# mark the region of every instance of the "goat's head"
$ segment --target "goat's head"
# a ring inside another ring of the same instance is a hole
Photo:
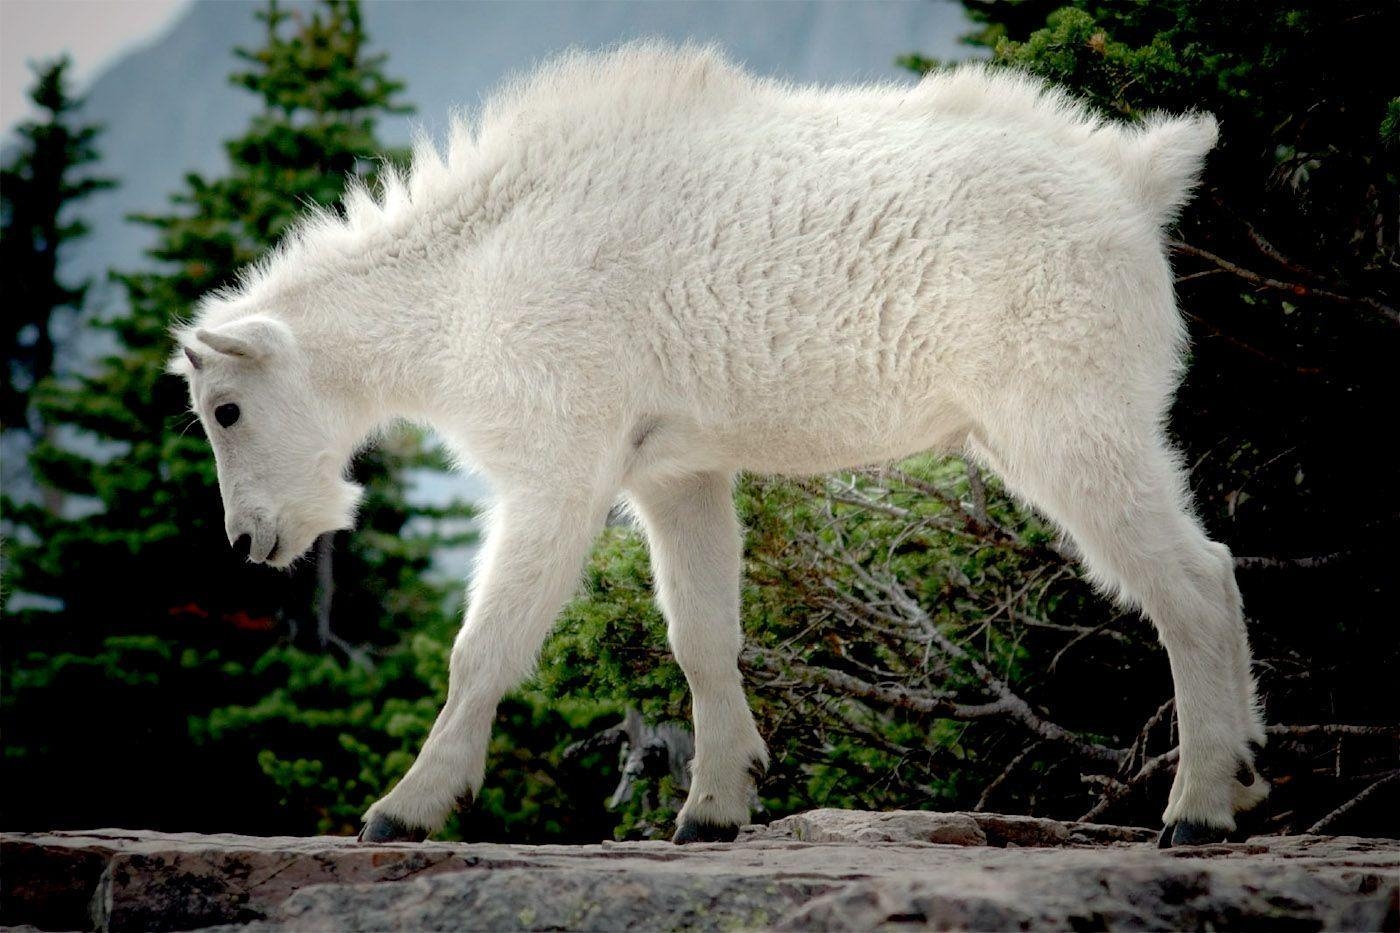
[[[290,327],[270,315],[254,314],[185,332],[169,368],[187,378],[193,410],[202,421],[214,451],[225,516],[225,529],[231,545],[254,561],[285,568],[308,550],[321,533],[351,527],[363,490],[343,477],[352,436],[339,403],[315,385],[307,358]]]

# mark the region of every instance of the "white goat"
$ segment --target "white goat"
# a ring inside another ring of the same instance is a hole
[[[938,449],[968,453],[1071,535],[1098,584],[1154,619],[1174,674],[1182,753],[1165,815],[1164,845],[1219,838],[1268,791],[1254,770],[1251,743],[1263,743],[1232,557],[1193,518],[1181,466],[1163,436],[1163,419],[1181,371],[1184,337],[1161,235],[1217,137],[1211,117],[1157,118],[1138,128],[1104,124],[1066,96],[1024,75],[969,65],[911,86],[801,88],[752,77],[710,50],[642,43],[599,56],[569,54],[492,98],[475,127],[458,121],[447,158],[420,144],[406,180],[389,171],[381,199],[352,189],[343,216],[315,214],[234,290],[205,300],[174,359],[213,442],[230,541],[255,560],[286,567],[322,532],[351,526],[359,491],[342,477],[354,449],[394,418],[427,423],[490,480],[496,494],[464,624],[452,650],[448,698],[414,766],[367,814],[363,840],[422,838],[481,787],[491,719],[500,696],[526,677],[613,501],[625,494],[645,528],[671,645],[693,691],[696,758],[675,841],[730,839],[747,817],[752,781],[768,756],[747,704],[739,673],[741,536],[730,494],[737,470],[810,475]]]

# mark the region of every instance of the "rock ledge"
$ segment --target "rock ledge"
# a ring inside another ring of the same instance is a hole
[[[1400,841],[1346,837],[1259,837],[1242,844],[1158,851],[1149,830],[986,814],[817,810],[747,829],[734,844],[605,843],[578,847],[445,843],[362,845],[351,839],[254,837],[115,830],[0,835],[0,923],[49,929],[182,930],[218,927],[231,930],[384,929],[441,930],[826,929],[1196,929],[1379,930],[1400,926]]]

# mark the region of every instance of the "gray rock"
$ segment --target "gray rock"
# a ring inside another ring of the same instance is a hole
[[[255,929],[269,931],[341,929],[368,930],[399,929],[426,931],[476,930],[489,931],[542,930],[572,931],[770,929],[780,922],[785,912],[835,891],[841,882],[821,877],[781,877],[765,871],[726,871],[717,865],[702,871],[659,871],[653,866],[606,867],[598,865],[553,872],[520,869],[474,872],[398,884],[357,886],[347,891],[332,885],[312,888],[290,897],[271,922],[258,924]],[[439,883],[454,876],[457,883]]]
[[[810,842],[923,842],[970,846],[1024,846],[1035,847],[1149,842],[1156,838],[1156,831],[1141,828],[1079,823],[1066,823],[1049,819],[975,812],[896,811],[881,813],[827,809],[819,809],[777,820],[765,826],[746,827],[746,838],[787,838]]]
[[[476,859],[465,847],[441,845],[361,846],[346,838],[247,837],[230,834],[173,834],[113,829],[45,834],[0,834],[0,924],[31,923],[46,929],[163,930],[192,929],[218,923],[241,922],[264,917],[298,889],[314,884],[389,881],[470,867]]]
[[[110,859],[113,848],[95,839],[83,844],[53,843],[57,837],[6,835],[0,838],[0,923],[7,927],[30,925],[49,930],[86,929],[89,925],[89,902]]]
[[[924,811],[894,811],[883,813],[826,809],[820,809],[779,819],[753,833],[755,838],[789,838],[810,843],[856,843],[922,842],[962,846],[983,846],[988,844],[988,836],[971,814]]]
[[[1324,871],[1317,865],[1282,861],[1276,853],[1261,859],[1231,863],[1200,857],[1173,859],[1148,850],[1120,853],[1088,850],[1019,852],[1013,862],[998,857],[994,850],[980,850],[990,856],[958,859],[936,854],[925,872],[856,882],[809,901],[784,917],[779,930],[882,930],[900,928],[947,930],[1147,930],[1152,929],[1375,930],[1394,925],[1395,869],[1380,867],[1370,872]]]
[[[252,931],[419,929],[423,930],[996,929],[1394,929],[1400,892],[1400,842],[1346,837],[1260,837],[1243,844],[1157,851],[1150,831],[986,814],[870,813],[826,810],[784,818],[767,827],[749,827],[735,844],[605,843],[579,847],[436,843],[372,846],[341,838],[275,838],[112,831],[0,835],[4,923],[69,928],[91,922],[106,930],[207,928]]]

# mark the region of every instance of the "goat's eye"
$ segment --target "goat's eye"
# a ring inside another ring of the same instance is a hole
[[[226,428],[231,426],[238,421],[240,414],[239,408],[236,404],[228,403],[219,406],[215,409],[214,414],[216,419],[220,425]]]

